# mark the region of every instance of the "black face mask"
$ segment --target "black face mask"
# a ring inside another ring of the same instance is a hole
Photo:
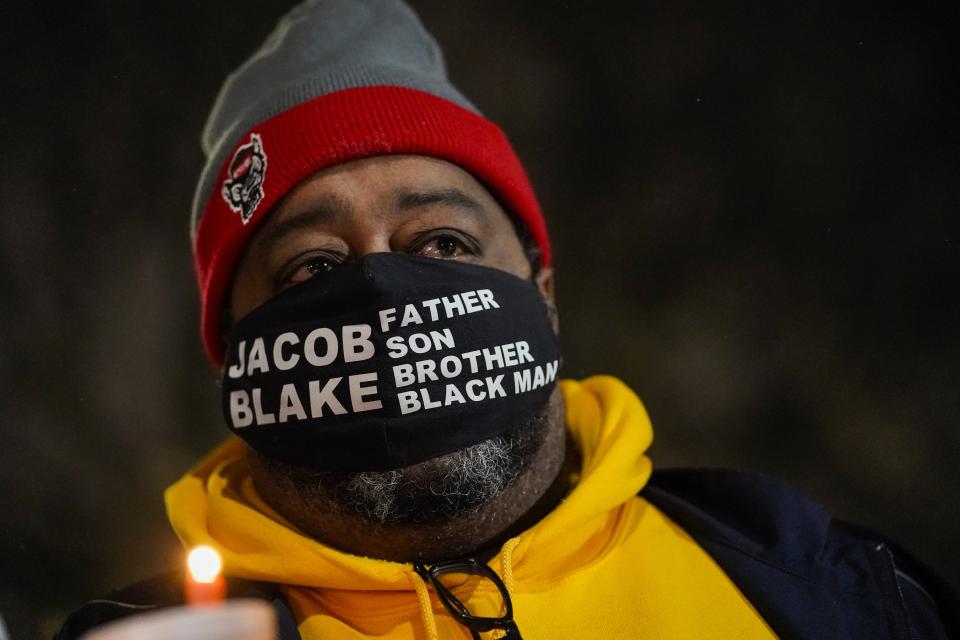
[[[395,469],[467,447],[499,435],[541,411],[555,386],[560,359],[558,342],[539,291],[533,283],[495,269],[450,261],[386,253],[372,254],[279,293],[239,321],[232,332],[223,381],[223,410],[228,426],[255,449],[277,459],[322,470],[369,471]]]

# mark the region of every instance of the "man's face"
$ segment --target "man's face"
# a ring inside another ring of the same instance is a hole
[[[284,289],[371,253],[393,252],[465,262],[499,269],[525,279],[533,278],[552,314],[553,306],[553,280],[550,268],[534,269],[510,219],[491,194],[463,169],[444,161],[426,157],[396,155],[357,160],[327,169],[306,180],[284,198],[254,236],[239,264],[231,292],[230,316],[237,320]],[[563,449],[562,404],[558,390],[544,411],[522,424],[510,425],[507,435],[402,469],[385,472],[349,473],[326,472],[290,466],[251,451],[250,460],[255,482],[276,509],[307,531],[330,526],[330,512],[383,525],[414,526],[447,521],[490,502],[513,484],[538,486],[555,478]],[[539,473],[545,478],[528,478]]]
[[[493,197],[469,173],[446,161],[418,156],[381,156],[344,163],[321,172],[303,182],[283,199],[255,235],[240,262],[231,291],[230,316],[237,320],[284,288],[303,281],[316,274],[376,252],[393,252],[466,262],[500,269],[522,278],[531,277],[531,265],[510,219]],[[535,278],[549,304],[553,301],[552,271],[542,268]]]

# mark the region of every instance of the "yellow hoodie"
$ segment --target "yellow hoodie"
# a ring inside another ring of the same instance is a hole
[[[651,464],[645,453],[652,441],[652,428],[641,402],[625,385],[611,377],[598,376],[580,382],[562,381],[569,430],[583,453],[580,480],[565,500],[537,524],[505,544],[489,565],[502,577],[513,600],[514,618],[525,640],[561,638],[634,639],[747,639],[776,637],[723,571],[686,533],[638,494],[650,476]],[[173,527],[186,546],[210,544],[222,552],[226,574],[281,584],[305,640],[369,638],[400,639],[470,638],[469,631],[453,619],[409,565],[347,554],[305,536],[263,502],[252,485],[240,441],[232,438],[166,491],[167,510]],[[497,592],[474,586],[453,592],[472,609],[497,610]]]

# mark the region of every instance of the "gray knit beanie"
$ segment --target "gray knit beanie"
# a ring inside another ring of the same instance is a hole
[[[541,249],[543,264],[549,264],[550,252],[543,218],[526,174],[503,133],[477,110],[448,80],[440,48],[409,6],[398,0],[308,0],[285,15],[260,48],[224,82],[204,129],[202,143],[207,160],[194,197],[192,222],[195,262],[202,298],[202,331],[208,355],[217,366],[223,361],[219,322],[225,293],[246,242],[275,203],[304,179],[327,167],[358,158],[388,154],[416,154],[448,160],[473,174],[526,226]]]

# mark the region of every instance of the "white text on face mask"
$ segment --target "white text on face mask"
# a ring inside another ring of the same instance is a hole
[[[259,373],[266,373],[271,370],[270,362],[276,370],[283,371],[292,369],[300,362],[301,356],[312,366],[320,367],[332,364],[340,354],[342,344],[342,360],[347,363],[364,361],[373,357],[375,350],[371,340],[372,328],[367,323],[366,324],[345,325],[341,328],[339,341],[336,333],[329,328],[321,327],[310,331],[303,340],[301,348],[293,349],[300,344],[300,338],[296,333],[288,332],[279,335],[274,341],[269,355],[263,338],[256,338],[252,343],[248,353],[246,349],[246,341],[239,341],[237,362],[230,367],[227,373],[232,378],[239,378],[245,375],[249,376]]]
[[[500,375],[471,379],[461,384],[447,383],[442,393],[432,392],[427,387],[399,392],[397,397],[402,415],[464,403],[468,401],[477,402],[506,396],[511,393],[504,386],[505,375]],[[556,378],[559,362],[555,360],[543,366],[538,365],[518,371],[513,372],[512,380],[513,384],[512,391],[514,395],[527,392],[544,386],[553,382]]]
[[[255,424],[259,426],[298,420],[307,420],[308,414],[294,383],[287,383],[281,389],[277,412],[264,411],[261,390],[255,387],[251,392],[244,390],[235,390],[230,393],[229,400],[230,417],[234,428],[248,427]],[[339,399],[336,392],[343,378],[336,377],[326,380],[322,385],[320,380],[309,381],[307,394],[310,419],[322,418],[325,414],[325,410],[334,415],[346,414],[348,410]],[[377,380],[377,372],[348,375],[346,385],[348,389],[350,412],[359,413],[382,408],[382,400],[368,398],[377,396],[378,390],[375,384]]]
[[[265,377],[261,387],[255,383],[227,391],[227,411],[233,428],[302,422],[385,409],[404,415],[459,404],[475,403],[528,393],[556,381],[559,360],[540,360],[526,339],[485,346],[468,321],[457,318],[485,311],[493,315],[502,310],[491,289],[477,289],[405,304],[379,310],[370,324],[362,323],[287,330],[273,338],[250,337],[235,344],[235,357],[227,372],[227,379],[252,378],[299,369],[284,378]],[[372,361],[368,366],[382,368],[378,371],[357,372],[353,366],[345,372],[336,365]],[[459,347],[455,335],[464,330],[470,338],[471,348]],[[388,359],[375,362],[378,349]],[[333,368],[326,375],[318,369]],[[381,396],[385,384],[390,393]],[[410,327],[392,336],[386,334]]]
[[[332,364],[340,357],[344,363],[362,362],[375,356],[375,347],[371,339],[373,331],[370,324],[348,324],[339,328],[339,332],[327,327],[315,328],[303,337],[293,332],[281,333],[269,346],[263,338],[256,338],[248,345],[246,339],[237,343],[236,360],[227,370],[228,377],[235,379],[271,371],[288,371],[297,366],[302,360],[315,367],[324,367]],[[481,289],[426,300],[403,306],[398,325],[398,309],[393,307],[378,311],[381,332],[386,334],[394,328],[439,321],[500,307],[491,290]],[[404,357],[409,353],[422,354],[432,350],[454,348],[454,338],[449,328],[421,333],[415,333],[407,337],[392,336],[386,340],[388,355],[395,359]]]
[[[417,304],[406,304],[402,309],[402,315],[398,326],[402,328],[412,324],[420,325],[427,321],[434,322],[480,311],[501,308],[490,289],[480,289],[421,301]],[[392,307],[379,311],[380,329],[385,334],[392,330],[391,326],[397,322],[397,308]]]

